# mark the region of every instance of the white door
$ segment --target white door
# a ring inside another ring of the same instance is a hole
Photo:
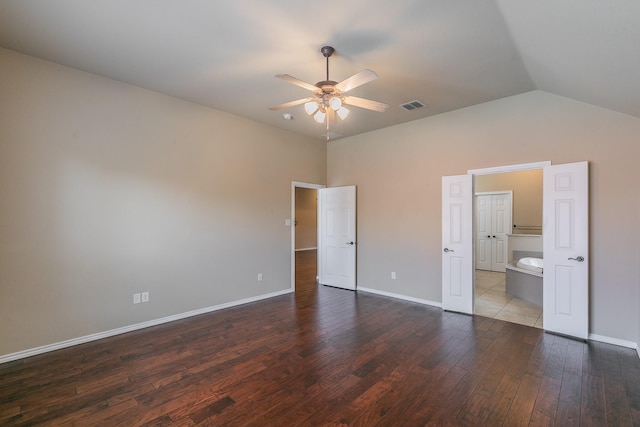
[[[491,238],[492,228],[492,195],[478,195],[475,200],[476,204],[476,261],[475,268],[482,270],[492,270],[492,242]]]
[[[473,232],[472,228],[473,216],[473,175],[468,175],[442,177],[442,303],[443,309],[462,313],[473,314],[474,293],[473,244]]]
[[[347,186],[345,187],[326,188],[318,190],[319,231],[318,242],[318,267],[319,283],[351,290],[356,290],[356,186]]]
[[[543,179],[544,204],[543,209],[543,256],[544,260],[543,283],[543,322],[545,330],[584,339],[588,339],[588,271],[589,267],[588,240],[588,162],[573,163],[549,166],[544,168]]]
[[[511,233],[512,223],[512,213],[511,192],[491,194],[479,194],[475,196],[476,216],[476,245],[475,250],[476,256],[475,269],[504,272],[508,259],[507,236]]]
[[[492,230],[491,237],[492,244],[491,246],[492,250],[491,271],[506,272],[505,267],[507,263],[508,253],[507,242],[508,236],[512,231],[511,196],[510,192],[505,194],[497,194],[492,196]]]

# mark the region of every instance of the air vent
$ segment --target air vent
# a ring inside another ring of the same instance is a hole
[[[417,110],[415,109],[423,108],[425,105],[421,102],[417,100],[416,100],[403,104],[399,106],[408,111]]]

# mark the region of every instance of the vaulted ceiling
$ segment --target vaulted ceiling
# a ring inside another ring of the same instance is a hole
[[[273,75],[285,73],[311,83],[325,79],[325,61],[319,47],[331,44],[337,51],[330,61],[330,78],[340,81],[365,68],[373,69],[380,78],[353,90],[350,94],[383,102],[391,106],[385,114],[354,108],[346,121],[331,123],[331,131],[345,137],[537,89],[640,117],[640,2],[636,0],[395,0],[366,0],[310,2],[291,0],[0,0],[0,46],[20,52],[221,110],[320,139],[326,129],[305,115],[302,104],[282,111],[269,111],[270,106],[308,96],[308,91],[277,79]],[[426,107],[407,112],[398,105],[419,99]],[[283,120],[282,113],[290,113],[294,120]]]

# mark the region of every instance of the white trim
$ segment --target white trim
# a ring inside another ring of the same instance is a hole
[[[588,339],[591,340],[605,343],[619,346],[634,349],[638,351],[638,344],[634,342],[605,336],[594,334],[589,334]],[[640,350],[638,354],[640,358]]]
[[[290,226],[291,230],[290,234],[291,244],[290,248],[291,256],[290,264],[291,266],[290,270],[291,284],[290,286],[293,293],[295,290],[295,251],[296,253],[295,244],[295,228],[294,224],[295,218],[295,188],[297,187],[315,189],[326,188],[326,186],[321,184],[306,183],[302,182],[292,181],[291,186],[291,213],[290,220],[291,224]]]
[[[540,169],[551,165],[551,161],[541,161],[543,162],[528,163],[524,164],[512,165],[501,166],[486,168],[468,170],[466,174],[481,175],[499,173],[510,172],[514,172],[527,170]]]
[[[442,308],[442,303],[421,299],[400,294],[392,293],[375,289],[358,286],[357,290],[369,293],[385,296],[407,301],[421,304],[435,307]]]
[[[310,248],[305,248],[295,249],[296,252],[302,251],[317,250],[317,247],[308,247]]]
[[[293,292],[289,289],[234,301],[178,314],[169,316],[119,328],[75,338],[55,343],[0,356],[0,364],[37,355],[97,340],[138,330],[162,324],[232,307],[262,300],[290,293]]]

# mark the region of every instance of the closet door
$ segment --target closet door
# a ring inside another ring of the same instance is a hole
[[[480,195],[476,197],[476,219],[477,223],[476,232],[476,269],[485,270],[492,270],[492,241],[491,237],[492,225],[492,195]]]
[[[512,213],[511,192],[506,193],[490,194],[480,194],[475,196],[476,206],[476,246],[475,251],[476,269],[500,272],[505,272],[505,266],[508,261],[507,235],[511,232],[512,222]]]
[[[492,246],[491,271],[505,272],[505,267],[508,261],[507,235],[511,232],[512,223],[511,212],[511,196],[509,193],[492,195]]]

